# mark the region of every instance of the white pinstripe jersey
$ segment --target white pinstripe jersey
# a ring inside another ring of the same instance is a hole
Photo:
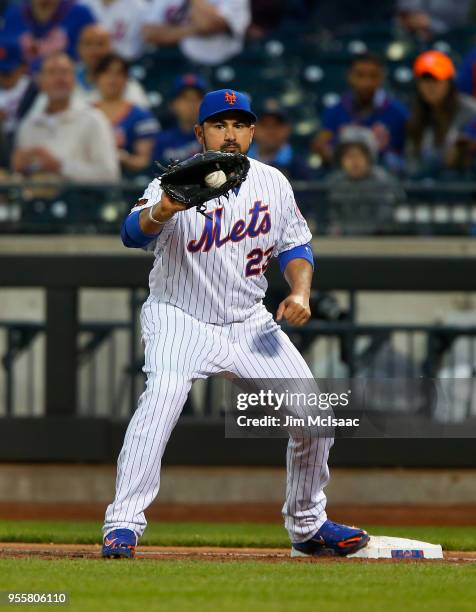
[[[154,251],[155,259],[149,278],[150,292],[164,302],[175,305],[196,318],[209,323],[222,324],[245,320],[259,307],[267,289],[267,283],[264,273],[272,256],[309,242],[313,237],[295,201],[291,185],[279,170],[250,158],[250,169],[247,177],[237,193],[232,192],[228,200],[224,197],[207,202],[207,212],[212,218],[211,222],[194,208],[176,214],[164,226],[160,234],[146,249]],[[154,179],[131,212],[152,206],[161,199],[160,179]]]

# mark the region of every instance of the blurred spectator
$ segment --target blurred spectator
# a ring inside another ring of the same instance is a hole
[[[149,111],[133,105],[124,98],[124,93],[128,77],[128,66],[126,61],[118,55],[111,54],[101,59],[96,69],[96,82],[102,99],[95,106],[104,113],[113,127],[120,161],[123,169],[130,174],[136,174],[150,167],[152,150],[159,128],[158,122]]]
[[[466,94],[476,97],[476,47],[468,52],[464,57],[458,71],[456,81],[458,90]]]
[[[4,179],[8,179],[10,174],[10,148],[9,144],[6,139],[4,133],[2,129],[0,129],[0,182]],[[3,200],[3,195],[0,195],[0,202],[4,201]],[[0,128],[2,128],[2,122],[0,119]]]
[[[128,60],[134,60],[140,57],[143,52],[143,44],[142,27],[145,22],[146,12],[150,10],[149,3],[144,0],[82,0],[88,6],[97,20],[109,33],[111,37],[112,46],[115,52]]]
[[[0,40],[0,118],[2,129],[3,156],[9,159],[13,145],[14,136],[19,120],[26,114],[38,92],[37,86],[27,74],[25,64],[18,41],[13,38]]]
[[[416,89],[408,125],[407,170],[410,175],[435,175],[445,168],[462,169],[466,164],[468,147],[471,147],[471,135],[463,129],[476,117],[476,101],[467,95],[458,93],[455,84],[455,68],[450,58],[441,52],[432,50],[424,53],[417,57],[414,66],[414,73],[416,81]]]
[[[344,233],[383,232],[393,219],[393,209],[396,204],[405,200],[405,195],[395,178],[383,168],[376,165],[378,145],[374,135],[370,129],[357,126],[349,126],[343,130],[340,142],[336,150],[336,161],[339,169],[327,178],[327,198],[329,209],[329,233],[340,234]]]
[[[147,23],[143,29],[145,40],[158,46],[179,45],[182,52],[191,62],[202,65],[217,65],[237,55],[242,51],[245,34],[251,20],[249,0],[152,0]]]
[[[460,171],[467,174],[469,178],[474,179],[474,174],[476,170],[476,115],[472,121],[467,124],[463,129],[457,142],[456,153],[457,166]],[[472,234],[476,236],[476,231]]]
[[[72,103],[72,97],[74,89],[74,67],[70,58],[64,52],[55,52],[43,61],[40,77],[40,87],[47,97],[47,105],[44,111],[30,114],[20,123],[12,165],[15,171],[37,178],[61,178],[80,183],[86,183],[116,181],[119,177],[119,167],[112,129],[105,118],[98,110]]]
[[[342,96],[341,101],[324,112],[321,129],[312,142],[312,149],[321,156],[325,163],[331,163],[339,137],[339,131],[348,124],[365,126],[371,128],[377,140],[380,161],[390,170],[400,170],[402,163],[401,157],[404,149],[405,126],[408,115],[407,111],[401,103],[387,94],[382,88],[385,75],[384,66],[381,59],[375,55],[367,53],[355,56],[352,60],[348,75],[350,91]]]
[[[64,51],[76,59],[77,44],[80,33],[85,26],[95,21],[90,9],[74,0],[31,0],[22,4],[13,4],[6,11],[4,17],[4,30],[10,37],[18,37],[24,57],[32,71],[39,70],[41,59],[55,51]]]
[[[176,78],[171,93],[170,109],[176,120],[176,126],[159,133],[153,153],[153,160],[158,161],[165,166],[172,160],[183,160],[201,151],[202,147],[198,142],[195,135],[194,127],[197,122],[199,107],[206,89],[205,83],[199,76],[192,74],[187,74]]]
[[[397,5],[397,16],[399,26],[405,31],[417,39],[424,41],[429,40],[436,34],[440,34],[459,26],[466,25],[472,4],[472,0],[458,0],[458,2],[453,2],[450,0],[398,0]]]
[[[281,171],[291,180],[308,180],[312,178],[312,174],[306,163],[293,149],[289,141],[292,129],[289,119],[283,109],[269,101],[258,114],[259,118],[255,130],[254,141],[249,150],[248,156],[275,167]]]
[[[77,70],[77,88],[76,95],[81,98],[90,102],[94,102],[98,100],[99,96],[95,82],[95,72],[100,60],[112,52],[111,37],[109,33],[102,25],[95,24],[87,27],[82,31],[79,42],[78,49],[79,57],[81,62]],[[146,93],[138,81],[129,77],[125,88],[124,97],[132,104],[145,108],[149,108],[149,102]]]

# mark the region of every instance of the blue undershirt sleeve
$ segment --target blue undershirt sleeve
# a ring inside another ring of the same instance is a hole
[[[310,243],[294,247],[286,251],[281,252],[277,257],[281,272],[284,273],[286,267],[291,260],[300,258],[307,260],[311,264],[314,270],[314,259]]]
[[[141,248],[153,241],[156,237],[156,235],[149,235],[144,233],[141,228],[139,218],[141,211],[137,210],[127,216],[122,225],[121,230],[121,236],[124,246],[132,248]]]

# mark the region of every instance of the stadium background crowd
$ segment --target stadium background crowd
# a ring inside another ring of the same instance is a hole
[[[327,231],[339,233],[339,219],[359,212],[384,225],[392,218],[394,206],[407,198],[401,182],[409,179],[423,184],[474,180],[476,151],[476,2],[441,0],[368,1],[364,10],[349,0],[339,1],[338,21],[331,1],[279,0],[29,0],[4,3],[0,45],[0,185],[26,181],[53,184],[65,181],[83,185],[114,184],[124,180],[142,184],[156,174],[155,159],[166,165],[171,159],[183,159],[199,151],[193,130],[202,96],[208,88],[234,88],[248,92],[259,117],[251,156],[280,168],[292,181],[318,181],[325,189],[329,206]],[[44,190],[32,191],[34,197],[49,198]]]

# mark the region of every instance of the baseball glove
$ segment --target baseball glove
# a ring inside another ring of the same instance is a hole
[[[164,171],[160,177],[161,187],[168,196],[189,208],[196,207],[200,213],[205,215],[205,202],[223,196],[227,197],[230,191],[241,184],[246,178],[250,165],[248,158],[240,153],[229,153],[217,151],[209,151],[197,154],[190,158],[181,162],[173,162],[166,168],[157,164]]]

